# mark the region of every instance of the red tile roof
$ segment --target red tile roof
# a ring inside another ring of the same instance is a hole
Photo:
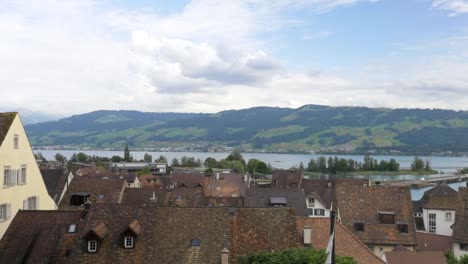
[[[446,252],[452,249],[452,237],[450,236],[445,236],[426,233],[421,233],[417,232],[416,235],[417,244],[416,247],[416,251],[439,251]]]
[[[387,264],[414,264],[418,263],[431,264],[447,264],[445,257],[442,251],[427,251],[423,252],[393,252],[385,253],[385,257],[387,261]]]
[[[335,241],[336,254],[340,256],[352,256],[359,264],[381,264],[386,263],[377,256],[362,242],[341,224],[337,223],[335,225],[336,230]],[[330,237],[330,218],[305,218],[297,217],[297,233],[299,241],[302,243],[303,239],[303,230],[306,228],[311,229],[312,247],[318,250],[326,249],[328,241]]]

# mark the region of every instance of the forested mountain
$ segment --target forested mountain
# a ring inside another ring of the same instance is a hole
[[[125,144],[135,147],[147,147],[177,144],[207,144],[219,146],[234,146],[249,150],[286,151],[326,151],[347,152],[378,151],[387,152],[424,153],[450,151],[457,152],[468,152],[468,112],[433,109],[399,109],[352,107],[336,107],[312,105],[307,105],[296,109],[267,107],[257,107],[248,109],[224,111],[214,114],[172,113],[146,113],[134,111],[100,111],[74,116],[56,121],[25,126],[33,146],[48,145],[77,145],[91,147],[119,147]]]

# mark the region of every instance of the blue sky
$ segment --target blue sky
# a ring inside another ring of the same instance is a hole
[[[468,0],[233,0],[217,1],[213,0],[173,1],[157,0],[117,1],[73,0],[63,1],[3,0],[0,9],[0,86],[2,111],[18,110],[28,113],[60,116],[102,109],[135,109],[145,111],[210,112],[264,105],[272,106],[297,107],[306,104],[353,105],[376,107],[402,107],[468,109]],[[51,98],[50,94],[62,94],[61,100]]]

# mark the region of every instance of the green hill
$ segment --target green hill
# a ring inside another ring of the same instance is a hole
[[[74,116],[56,121],[27,125],[26,129],[33,146],[56,145],[72,145],[85,147],[120,147],[126,144],[136,147],[154,147],[193,144],[201,146],[234,146],[249,150],[257,150],[295,152],[315,151],[330,152],[360,152],[371,151],[384,152],[425,153],[451,151],[456,152],[468,152],[468,112],[433,109],[399,109],[352,107],[335,107],[312,105],[307,105],[296,109],[267,107],[257,107],[248,109],[224,111],[214,114],[172,113],[146,113],[134,111],[100,111]]]

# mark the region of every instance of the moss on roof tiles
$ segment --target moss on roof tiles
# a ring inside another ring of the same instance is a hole
[[[14,119],[18,113],[16,112],[9,112],[5,113],[0,113],[0,146],[1,146],[9,130]]]

